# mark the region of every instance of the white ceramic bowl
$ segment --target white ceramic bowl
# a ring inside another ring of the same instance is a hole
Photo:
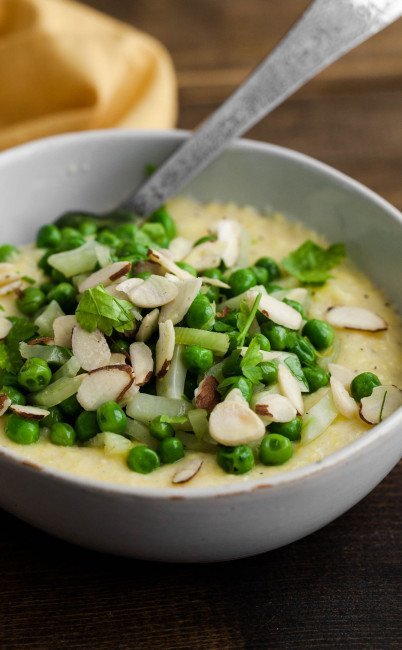
[[[167,561],[218,561],[256,554],[284,545],[315,531],[343,513],[366,495],[396,464],[402,453],[401,411],[349,446],[310,466],[263,481],[233,482],[224,487],[197,489],[187,487],[158,489],[127,488],[79,478],[24,462],[18,452],[0,450],[0,505],[30,523],[61,538],[93,549],[140,558]],[[334,241],[343,240],[351,257],[401,309],[398,267],[402,245],[401,213],[371,191],[327,166],[305,156],[279,147],[244,140],[232,147],[190,186],[191,195],[203,200],[218,199],[250,204],[260,208],[270,207],[302,220]],[[1,240],[18,244],[32,240],[38,227],[71,208],[103,211],[117,204],[143,178],[144,166],[147,162],[160,163],[187,135],[181,132],[161,132],[103,131],[56,137],[28,144],[0,155],[0,188]]]

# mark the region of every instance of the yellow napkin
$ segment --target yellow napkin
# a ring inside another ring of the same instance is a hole
[[[175,123],[177,107],[177,91],[175,74],[171,60],[166,50],[158,41],[126,24],[122,23],[83,5],[67,0],[0,0],[0,149],[41,137],[62,132],[111,127],[158,128],[172,127]]]

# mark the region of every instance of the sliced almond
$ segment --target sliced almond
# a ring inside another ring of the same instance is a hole
[[[128,278],[130,279],[125,279],[121,282],[108,288],[108,293],[114,287],[113,291],[118,293],[118,294],[125,299],[130,298],[130,293],[136,289],[144,283],[144,280],[140,278]]]
[[[122,261],[120,262],[115,262],[93,273],[84,280],[79,286],[79,292],[82,293],[86,290],[93,288],[101,284],[105,286],[112,284],[120,278],[128,274],[131,268],[131,262],[127,261]]]
[[[278,368],[278,381],[281,393],[286,396],[296,409],[299,415],[304,415],[304,404],[301,389],[298,381],[285,363],[279,363]]]
[[[7,285],[16,281],[21,281],[20,275],[14,270],[10,270],[5,272],[0,273],[0,286]]]
[[[293,330],[298,330],[302,323],[302,316],[297,310],[270,295],[263,295],[262,293],[259,304],[258,310],[265,316],[275,323]],[[246,295],[246,299],[249,306],[251,308],[255,301],[259,293],[254,289],[250,289]]]
[[[209,241],[194,247],[191,251],[184,259],[184,261],[194,267],[198,271],[202,271],[211,268],[216,268],[220,265],[224,252],[226,249],[226,244],[221,241],[215,240],[217,241]]]
[[[130,345],[130,353],[131,363],[134,373],[134,381],[136,385],[141,386],[148,382],[152,378],[154,366],[154,363],[151,348],[143,342],[135,342]]]
[[[135,278],[139,273],[149,273],[155,275],[165,275],[165,270],[161,266],[155,263],[148,260],[141,260],[136,263],[132,269],[132,274]]]
[[[402,406],[402,393],[400,389],[392,385],[382,385],[374,388],[372,393],[370,396],[362,398],[360,408],[360,417],[366,422],[370,424],[376,424],[382,421]]]
[[[334,376],[331,376],[330,383],[333,401],[337,410],[338,410],[340,414],[347,418],[354,418],[358,413],[358,407],[355,401],[350,395],[342,382]]]
[[[133,397],[139,393],[140,389],[140,387],[133,382],[131,385],[125,392],[119,400],[119,405],[122,407],[126,407],[127,405]]]
[[[13,292],[21,289],[23,285],[23,283],[21,280],[17,280],[4,285],[0,286],[0,296],[3,296]]]
[[[148,252],[148,256],[150,260],[158,264],[166,270],[176,276],[180,279],[184,280],[194,276],[188,272],[182,269],[165,253],[160,250],[158,251],[149,248]]]
[[[12,328],[12,324],[7,318],[1,317],[0,318],[0,340],[1,340],[5,339],[11,330]]]
[[[74,327],[72,337],[72,350],[74,355],[78,360],[83,370],[90,371],[107,366],[110,362],[111,353],[104,334],[98,329],[93,332],[88,332],[79,325]]]
[[[54,338],[48,337],[38,337],[28,341],[27,343],[29,346],[38,345],[55,345],[55,343]]]
[[[336,378],[345,388],[349,389],[351,383],[354,378],[358,373],[342,365],[333,363],[328,363],[328,369],[332,377]]]
[[[191,480],[199,471],[203,463],[202,459],[196,458],[192,458],[181,463],[179,468],[174,475],[172,481],[173,484],[180,484],[185,483]]]
[[[238,388],[234,388],[228,392],[225,398],[225,401],[233,401],[244,404],[248,406],[248,403],[243,394]]]
[[[230,285],[216,278],[210,278],[205,276],[201,276],[200,278],[203,284],[211,285],[212,286],[227,289],[231,289]]]
[[[124,365],[127,363],[127,359],[124,353],[111,353],[110,359],[109,361],[109,365]]]
[[[174,353],[175,341],[175,333],[173,324],[171,320],[168,320],[162,323],[159,323],[159,338],[156,344],[155,355],[155,373],[158,378],[162,378],[167,373]]]
[[[239,257],[240,251],[241,225],[236,221],[229,219],[221,219],[214,225],[213,230],[217,235],[218,241],[224,243],[224,250],[222,256],[222,260],[227,268],[231,268],[236,265]]]
[[[192,277],[192,278],[180,282],[178,286],[178,292],[176,298],[169,303],[162,307],[159,318],[159,322],[164,322],[167,320],[171,320],[174,325],[178,323],[183,319],[201,288],[202,280],[199,278]]]
[[[87,411],[94,411],[107,401],[111,400],[119,402],[133,383],[134,377],[131,366],[126,365],[118,366],[116,365],[99,368],[89,373],[83,380],[79,387],[77,394],[77,399],[80,405]]]
[[[209,421],[209,428],[211,437],[219,443],[225,445],[234,446],[240,444],[244,444],[261,439],[265,432],[265,427],[262,421],[250,407],[235,401],[225,401],[218,404],[211,413]]]
[[[158,328],[159,313],[159,309],[154,309],[145,316],[144,317],[139,328],[136,336],[136,340],[144,342],[148,341],[157,330]]]
[[[257,394],[254,401],[254,409],[257,414],[262,417],[264,423],[267,424],[271,422],[288,422],[296,417],[298,411],[286,396],[266,391],[263,391]]]
[[[29,406],[14,404],[10,405],[10,410],[16,415],[24,419],[31,420],[42,420],[50,414],[48,410],[33,406]]]
[[[130,300],[138,307],[151,308],[159,307],[168,303],[175,299],[178,294],[178,290],[177,285],[171,282],[164,277],[156,275],[151,275],[148,279],[144,281],[138,286],[127,292]]]
[[[344,306],[337,306],[328,308],[326,315],[326,321],[335,327],[340,328],[376,332],[387,330],[388,326],[384,319],[371,310],[362,307]]]
[[[170,242],[169,247],[169,251],[174,262],[182,261],[190,252],[193,246],[191,241],[180,236],[175,238]]]
[[[9,408],[11,406],[12,402],[8,395],[2,393],[1,395],[0,393],[0,416],[3,416]]]
[[[218,381],[214,376],[208,375],[199,384],[194,393],[196,408],[205,409],[210,412],[221,400],[219,392],[217,391]]]
[[[301,287],[296,287],[286,292],[285,297],[290,300],[293,300],[301,304],[304,309],[307,305],[310,295],[308,289]]]
[[[78,324],[75,315],[65,315],[57,317],[53,322],[54,340],[55,344],[64,347],[71,348],[72,344],[72,336],[73,330]]]
[[[123,276],[118,283],[114,283],[105,287],[105,291],[110,295],[116,298],[124,300],[127,300],[128,297],[127,294],[122,291],[121,291],[117,288],[126,281],[129,280]],[[141,284],[142,281],[137,284]]]

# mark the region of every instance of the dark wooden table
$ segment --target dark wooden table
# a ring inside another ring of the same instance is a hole
[[[0,514],[0,649],[16,648],[161,649],[290,648],[366,648],[383,650],[402,647],[401,582],[401,527],[402,474],[399,466],[368,497],[334,523],[307,538],[282,549],[255,558],[218,565],[161,565],[103,556],[76,548],[48,537],[5,513]],[[250,133],[253,138],[289,146],[316,157],[359,179],[402,209],[402,21],[357,49],[309,84]],[[177,68],[180,91],[179,127],[192,128],[218,105],[284,33],[308,2],[300,0],[91,0],[86,3],[132,23],[161,39],[171,51]]]

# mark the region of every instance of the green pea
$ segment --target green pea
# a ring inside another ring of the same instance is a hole
[[[113,249],[116,249],[120,247],[122,243],[119,237],[115,234],[109,230],[104,230],[97,234],[97,241],[103,245]]]
[[[319,366],[317,365],[307,367],[303,367],[303,373],[308,384],[310,392],[314,392],[327,385],[328,385],[330,376],[329,373]]]
[[[302,425],[302,418],[298,416],[288,422],[282,423],[275,422],[271,423],[268,427],[269,432],[279,434],[287,438],[291,441],[296,441],[300,439],[301,435]]]
[[[75,428],[77,439],[81,442],[85,442],[94,437],[99,431],[99,429],[96,412],[83,411],[77,418],[75,422]]]
[[[25,445],[32,444],[38,441],[40,436],[40,432],[39,423],[34,420],[27,420],[13,414],[7,418],[5,430],[7,437],[15,443]]]
[[[214,241],[217,239],[215,235],[208,235],[200,238],[194,243],[193,247],[195,247],[201,244]],[[210,277],[212,276],[207,276]]]
[[[240,269],[231,274],[228,283],[231,287],[231,291],[233,296],[239,295],[240,294],[257,285],[257,281],[255,275],[252,269],[244,268],[245,269]]]
[[[305,315],[304,309],[302,305],[297,301],[292,300],[287,298],[284,298],[282,302],[288,305],[297,311],[304,317]]]
[[[216,287],[209,285],[206,287],[204,284],[203,293],[211,303],[217,303],[219,302],[219,298],[220,292],[219,287]]]
[[[283,291],[283,287],[280,286],[280,285],[273,283],[268,283],[265,285],[266,291],[267,289],[268,294],[272,294],[279,291]]]
[[[237,315],[236,311],[232,310],[233,311],[229,311],[226,315],[221,317],[222,318],[217,318],[217,322],[222,323],[226,325],[228,325],[234,329],[237,329]]]
[[[243,444],[238,446],[230,447],[220,446],[217,453],[217,464],[226,472],[232,474],[244,474],[251,470],[255,465],[253,450],[247,445]]]
[[[26,399],[22,392],[21,392],[13,386],[7,385],[3,385],[3,386],[0,392],[7,395],[13,404],[22,405],[26,405]]]
[[[293,456],[293,449],[292,444],[288,437],[274,433],[265,435],[260,445],[259,456],[260,461],[265,465],[280,465],[288,461]]]
[[[292,352],[296,354],[303,365],[310,366],[315,364],[317,356],[315,348],[311,344],[309,340],[305,337],[293,333],[292,338],[287,340],[287,348]]]
[[[233,376],[223,380],[218,386],[218,390],[224,397],[231,390],[235,388],[239,389],[246,400],[250,402],[252,396],[253,390],[253,386],[251,381],[243,376]]]
[[[188,372],[186,376],[184,388],[184,394],[190,401],[194,399],[194,393],[196,389],[198,386],[198,380],[197,375],[191,372]]]
[[[368,372],[363,372],[358,375],[352,380],[351,385],[351,392],[353,397],[358,403],[362,398],[370,396],[372,393],[374,388],[381,385],[379,378],[374,373]]]
[[[49,281],[50,282],[45,282],[40,285],[40,290],[47,295],[54,287],[54,285],[53,283]]]
[[[73,237],[79,237],[80,233],[78,229],[74,227],[68,226],[64,227],[62,227],[60,231],[61,239],[68,239]]]
[[[267,269],[261,266],[253,266],[252,270],[255,276],[257,284],[260,285],[264,285],[268,282],[269,278],[269,273]]]
[[[317,319],[311,319],[306,322],[302,331],[303,335],[307,337],[317,350],[321,351],[331,346],[334,340],[334,331],[330,324],[325,321]]]
[[[261,332],[269,341],[272,349],[275,350],[281,351],[287,348],[289,337],[289,330],[283,326],[274,324],[275,323],[268,322],[261,324]]]
[[[173,437],[175,432],[171,424],[166,422],[160,421],[162,416],[158,416],[151,421],[149,427],[149,431],[152,436],[156,439],[160,441],[166,438]]]
[[[60,244],[62,237],[61,233],[58,227],[52,224],[47,224],[40,228],[37,235],[36,244],[38,248],[56,248]]]
[[[38,288],[34,287],[27,287],[23,292],[21,296],[17,301],[17,305],[19,309],[24,315],[31,316],[38,312],[38,310],[45,305],[46,301],[46,296],[43,291]]]
[[[51,382],[52,373],[46,361],[39,358],[31,358],[26,361],[18,373],[18,381],[21,386],[31,392],[36,392],[46,387]]]
[[[79,234],[85,237],[93,236],[97,233],[98,227],[96,220],[89,218],[84,218],[78,226]]]
[[[66,278],[63,273],[53,268],[50,272],[50,276],[53,282],[53,288],[55,287],[54,283],[60,284],[66,281]]]
[[[260,333],[257,333],[249,338],[249,341],[248,346],[252,341],[257,341],[260,348],[260,350],[266,351],[270,351],[271,347],[269,339],[264,335]]]
[[[185,262],[178,262],[176,263],[178,267],[186,271],[192,275],[196,277],[197,277],[198,273],[196,269],[191,265]]]
[[[176,226],[174,221],[169,213],[165,207],[161,207],[152,214],[149,220],[154,223],[158,223],[162,224],[166,232],[168,239],[171,240],[175,238],[177,234]]]
[[[121,241],[128,242],[134,242],[139,229],[133,224],[122,224],[116,228],[115,233]]]
[[[51,428],[52,425],[58,422],[62,422],[63,420],[63,416],[61,410],[56,406],[52,407],[50,407],[46,410],[49,410],[49,415],[44,418],[40,423],[40,426],[43,427]]]
[[[172,437],[168,437],[161,440],[158,449],[158,453],[162,463],[166,464],[170,464],[175,462],[179,460],[184,457],[185,453],[183,443],[177,438]]]
[[[19,254],[19,250],[14,246],[10,244],[3,244],[5,245],[0,246],[0,261],[1,263],[6,262],[8,262],[12,260]]]
[[[238,375],[241,376],[241,369],[240,364],[242,360],[241,351],[237,349],[232,351],[230,355],[223,361],[222,369],[222,373],[224,377],[229,377]]]
[[[215,321],[215,312],[213,307],[206,296],[202,294],[198,294],[191,305],[186,315],[186,320],[188,327],[199,329],[211,330]]]
[[[65,416],[72,419],[77,417],[83,410],[77,399],[77,395],[73,395],[63,401],[59,405],[59,407]]]
[[[130,344],[130,342],[124,339],[118,339],[111,344],[111,350],[112,352],[125,354],[129,352]]]
[[[222,280],[222,273],[220,269],[216,268],[210,268],[212,269],[207,269],[202,272],[202,275],[209,278],[214,279]]]
[[[63,237],[62,240],[57,248],[57,252],[62,252],[72,250],[80,247],[86,243],[86,241],[77,231],[77,234],[73,236],[67,237]]]
[[[142,280],[146,280],[153,275],[149,272],[143,271],[145,272],[139,272],[134,276],[137,278],[144,279]]]
[[[97,410],[97,420],[101,431],[106,432],[104,431],[120,434],[124,434],[127,426],[127,416],[121,407],[114,401],[110,400],[101,405]]]
[[[148,474],[160,467],[160,461],[156,452],[144,445],[139,445],[130,450],[127,457],[127,464],[130,470],[143,474]]]
[[[276,364],[271,361],[266,362],[261,362],[258,366],[262,372],[262,379],[263,383],[267,385],[272,384],[277,382],[278,378],[278,368]]]
[[[49,258],[52,253],[52,251],[47,251],[39,260],[37,263],[39,269],[40,268],[46,275],[50,275],[52,268],[48,263]]]
[[[139,236],[144,235],[155,244],[159,247],[164,248],[168,248],[170,241],[162,224],[158,223],[151,223],[147,222],[141,227]]]
[[[14,387],[18,388],[17,387],[19,386],[18,379],[17,375],[14,374],[6,371],[2,369],[0,369],[0,385]]]
[[[55,300],[66,313],[74,312],[77,306],[77,301],[76,297],[77,293],[75,287],[71,284],[67,282],[61,282],[49,291],[47,298],[49,302]]]
[[[73,427],[68,424],[64,422],[56,422],[51,426],[50,435],[50,440],[54,445],[63,446],[74,446],[76,438],[76,433]]]
[[[195,345],[187,346],[183,349],[182,359],[186,367],[194,372],[206,372],[213,364],[213,354],[211,350]]]
[[[272,258],[268,257],[260,257],[255,264],[256,266],[265,268],[268,272],[268,280],[271,282],[277,279],[281,276],[280,270],[278,264]]]

